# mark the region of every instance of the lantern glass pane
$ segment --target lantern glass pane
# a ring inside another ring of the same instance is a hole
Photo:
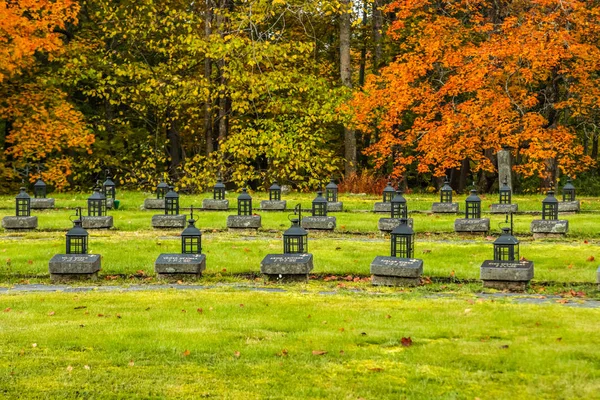
[[[337,202],[337,189],[326,189],[326,197],[328,202]]]
[[[87,236],[67,236],[66,245],[66,254],[87,254]]]
[[[157,199],[164,199],[167,191],[169,189],[165,188],[157,188]]]
[[[322,202],[320,203],[313,203],[312,206],[312,212],[313,216],[327,216],[327,203]]]
[[[107,199],[107,201],[110,199],[114,200],[115,198],[115,187],[113,186],[104,186],[104,194]]]
[[[224,200],[225,198],[225,189],[223,188],[217,188],[213,190],[213,198],[216,200]]]
[[[165,215],[179,215],[179,198],[175,197],[176,198],[165,198]]]
[[[391,202],[392,199],[394,195],[394,192],[384,192],[383,195],[383,202]]]
[[[567,190],[563,190],[563,201],[574,201],[575,199],[575,190],[569,189],[565,189]]]
[[[238,200],[238,215],[252,215],[252,201],[250,200]]]
[[[30,216],[30,199],[17,199],[16,202],[16,216]]]
[[[511,202],[511,192],[509,191],[500,191],[499,196],[499,200],[500,204],[510,204]]]
[[[201,236],[190,236],[188,237],[182,237],[182,254],[201,254]]]
[[[519,245],[510,245],[504,244],[506,245],[494,245],[494,260],[499,261],[514,261],[519,259]]]
[[[88,200],[88,215],[91,216],[104,216],[106,213],[106,205],[105,201],[104,201],[100,199],[96,200]]]
[[[406,203],[392,203],[391,212],[391,218],[407,218],[407,207]]]
[[[269,197],[270,201],[280,201],[281,199],[281,191],[279,190],[270,190]]]
[[[557,220],[558,218],[558,203],[545,203],[543,204],[542,213],[542,219],[545,220]]]
[[[414,249],[414,236],[410,235],[392,234],[391,243],[391,256],[399,258],[412,258]]]
[[[46,187],[34,187],[34,194],[35,198],[46,198]]]
[[[443,203],[451,203],[452,201],[452,191],[448,190],[442,190],[440,193],[440,201]]]
[[[470,202],[466,202],[466,218],[469,219],[473,219],[480,218],[481,213],[480,212],[480,202],[472,202],[468,201]]]
[[[292,254],[305,253],[307,250],[307,236],[302,235],[302,236],[289,235],[284,236],[284,254]]]

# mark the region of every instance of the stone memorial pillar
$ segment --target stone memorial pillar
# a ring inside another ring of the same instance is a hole
[[[508,148],[503,148],[502,150],[498,151],[497,156],[499,182],[506,182],[507,186],[512,190],[513,189],[512,182],[512,166],[511,153]]]

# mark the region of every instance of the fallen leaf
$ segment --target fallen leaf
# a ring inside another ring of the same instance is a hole
[[[184,309],[181,310],[182,313],[186,313],[187,311]]]
[[[464,310],[464,313],[467,314],[471,312],[471,310],[472,309],[468,308]]]
[[[70,365],[66,368],[68,372],[71,372],[73,369],[74,368]]]
[[[177,284],[182,285],[183,283],[183,281],[179,280],[178,279]]]
[[[499,347],[502,349],[508,349],[509,347],[509,345],[503,345]]]
[[[76,310],[81,309],[85,309],[88,307],[84,306],[78,306],[74,308]]]
[[[340,350],[340,355],[344,355],[345,354],[344,350]]]
[[[560,337],[556,339],[558,342],[562,341],[562,337]]]
[[[341,250],[341,247],[336,247],[335,250]]]
[[[383,371],[383,368],[379,367],[371,367],[373,368],[368,368],[368,370],[375,372],[379,372]]]
[[[186,349],[182,354],[182,355],[186,357],[190,355],[191,353],[190,351]]]
[[[340,328],[339,329],[340,332],[344,332],[345,330],[346,329],[342,327]]]
[[[121,319],[122,318],[120,314],[116,314],[116,318],[119,319]]]
[[[53,316],[56,314],[54,313],[56,312],[52,311],[48,313],[49,316]]]
[[[327,351],[319,350],[313,350],[312,353],[314,355],[323,355],[327,354]]]
[[[413,342],[411,338],[412,337],[402,337],[401,340],[401,345],[404,347],[408,347],[412,346]]]
[[[4,310],[5,314],[6,313],[11,311],[11,308],[9,307],[5,309]]]
[[[235,357],[238,358],[240,357],[241,353],[239,351],[235,351],[234,354]]]
[[[567,268],[570,269],[571,269],[575,266],[572,264],[573,263],[569,264]]]
[[[203,313],[203,309],[202,308],[198,308],[197,311],[198,313],[202,314]]]
[[[593,256],[591,256],[587,258],[588,263],[589,262],[591,262],[595,261],[595,257]]]
[[[37,346],[37,343],[33,343],[32,346],[34,348],[38,347]]]
[[[243,307],[244,307],[244,304],[241,304],[238,306]]]
[[[430,253],[433,251],[430,249],[425,249],[421,252],[426,254],[428,253]]]
[[[33,260],[28,260],[27,263],[29,264],[33,264]]]
[[[362,337],[363,336],[366,336],[368,334],[365,332],[361,332]]]
[[[222,272],[226,272],[227,270],[228,269],[224,268],[223,267]]]
[[[391,318],[391,314],[390,316],[389,314],[385,316],[388,320],[389,319]]]
[[[104,317],[104,314],[98,313],[100,314],[97,314],[98,317]]]
[[[90,366],[88,365],[84,365],[84,369],[89,370],[90,370]]]
[[[128,364],[129,367],[133,367],[134,365],[134,361],[132,360],[130,360]]]
[[[584,240],[584,244],[588,244],[589,243],[588,240]]]

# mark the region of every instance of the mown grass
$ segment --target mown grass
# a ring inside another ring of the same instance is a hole
[[[600,336],[597,329],[599,310],[571,308],[556,304],[542,306],[514,304],[508,300],[430,299],[412,295],[371,296],[349,295],[324,296],[298,293],[229,292],[217,289],[195,292],[159,292],[2,295],[0,319],[0,396],[7,398],[186,398],[279,399],[305,398],[368,399],[465,399],[598,398],[600,387]],[[402,338],[411,338],[412,346],[402,346]]]
[[[150,233],[92,233],[90,240],[90,253],[102,254],[102,276],[139,274],[140,270],[149,276],[154,276],[154,261],[160,253],[180,252],[180,239],[177,233],[169,232]],[[263,237],[232,235],[227,233],[211,234],[203,236],[203,251],[207,256],[207,268],[205,276],[216,280],[223,277],[260,272],[260,263],[266,254],[282,252],[282,242],[278,234]],[[526,242],[521,245],[521,255],[535,262],[535,281],[572,282],[594,282],[600,252],[596,244],[574,243]],[[344,274],[368,276],[370,263],[376,255],[389,255],[389,240],[384,238],[358,239],[329,238],[310,233],[309,250],[314,256],[314,274]],[[424,259],[424,276],[437,277],[478,280],[481,262],[492,257],[492,241],[480,239],[460,242],[425,240],[417,241],[416,257]],[[13,284],[15,279],[30,277],[48,278],[48,261],[56,253],[64,253],[64,235],[57,232],[25,240],[0,240],[0,281]]]

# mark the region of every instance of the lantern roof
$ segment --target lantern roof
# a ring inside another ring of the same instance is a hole
[[[47,186],[44,181],[40,178],[40,180],[39,178],[35,184],[34,183],[34,188],[42,188]]]
[[[285,231],[283,235],[286,236],[307,236],[307,231],[299,225],[299,219],[297,218],[293,218],[295,219],[291,219],[292,225],[292,226]]]
[[[414,233],[413,229],[408,225],[408,220],[403,218],[398,226],[392,230],[391,234],[394,235],[413,235]]]
[[[388,182],[386,187],[384,188],[383,192],[388,193],[392,192],[391,193],[395,192],[395,189],[393,187],[391,182]]]
[[[25,187],[21,187],[20,190],[20,191],[16,196],[15,198],[18,199],[29,199],[30,197],[27,193]]]
[[[447,177],[446,176],[444,183],[444,184],[441,189],[441,191],[447,192],[451,192],[453,190],[449,183],[449,181]]]
[[[88,232],[82,227],[82,223],[81,219],[78,219],[74,221],[74,226],[67,232],[67,236],[88,236]]]
[[[470,192],[470,194],[466,199],[467,202],[481,202],[481,200],[477,194],[477,190],[473,189]]]
[[[543,203],[558,203],[558,199],[554,196],[554,192],[553,190],[549,190],[546,197],[543,201]]]
[[[406,203],[406,199],[403,197],[402,190],[398,189],[397,191],[396,189],[396,195],[392,198],[391,202],[394,203]]]
[[[98,187],[94,187],[93,190],[93,194],[87,199],[90,200],[106,200],[106,198],[100,191]]]
[[[225,185],[222,183],[222,179],[220,178],[218,178],[217,181],[214,186],[214,189],[225,189]]]
[[[510,234],[510,228],[506,227],[502,228],[502,232],[501,236],[497,238],[494,242],[494,245],[517,245],[519,244],[519,240],[517,238]]]
[[[169,190],[165,196],[165,198],[179,198],[179,194],[178,193],[174,191],[174,187],[173,186],[169,186]]]
[[[182,231],[181,236],[186,237],[192,237],[201,236],[201,232],[195,225],[196,220],[193,219],[193,217],[188,220],[188,226]]]
[[[330,181],[330,183],[326,185],[326,189],[337,189],[338,187],[333,178]]]
[[[508,185],[508,183],[506,179],[504,179],[499,189],[499,191],[503,192],[507,192],[512,190],[511,189]]]
[[[107,186],[112,187],[110,186],[115,186],[115,184],[110,177],[107,177],[103,184],[103,186]]]
[[[567,182],[563,187],[563,190],[575,190],[575,188],[570,177],[569,179],[568,177]]]
[[[162,179],[157,186],[158,189],[164,189],[169,188],[169,186],[166,182],[165,183]]]
[[[322,195],[322,191],[317,191],[317,195],[315,198],[312,203],[327,203],[327,201]]]
[[[251,200],[252,198],[248,192],[247,193],[247,188],[242,188],[242,193],[238,196],[238,200]]]
[[[281,190],[281,187],[277,184],[279,183],[275,182],[270,186],[269,190]]]

